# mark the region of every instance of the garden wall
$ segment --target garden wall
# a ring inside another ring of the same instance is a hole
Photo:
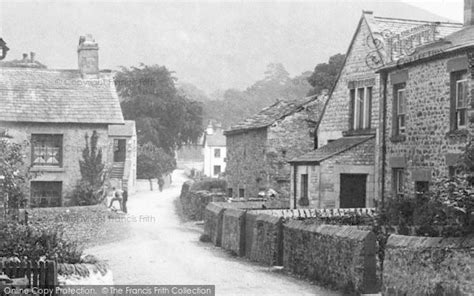
[[[282,265],[283,257],[283,241],[282,228],[283,218],[259,213],[261,211],[249,211],[246,213],[245,236],[245,256],[251,260],[271,266],[278,265]]]
[[[396,235],[390,235],[385,250],[383,278],[383,289],[384,295],[474,295],[474,237],[456,238],[424,237],[419,237]]]
[[[127,235],[128,231],[128,226],[123,217],[125,215],[111,212],[103,205],[95,205],[93,206],[61,207],[45,208],[38,208],[28,209],[28,224],[35,226],[57,228],[63,226],[65,238],[81,242],[90,245],[98,243],[99,238],[101,241],[118,239]]]
[[[306,221],[289,220],[283,227],[283,264],[285,269],[293,273],[301,275],[313,280],[331,285],[346,292],[371,293],[377,292],[376,267],[376,239],[374,233],[369,231],[359,230],[354,227],[346,226],[319,225]]]
[[[230,208],[225,210],[223,215],[222,234],[222,247],[225,249],[233,252],[239,256],[244,256],[245,252],[245,210],[237,209]]]
[[[225,181],[219,180],[212,181],[204,181],[200,182],[188,181],[183,183],[181,191],[180,200],[184,214],[189,220],[200,221],[204,219],[206,206],[212,202],[222,202],[226,201],[226,197],[224,191],[219,189],[220,187],[225,186]]]

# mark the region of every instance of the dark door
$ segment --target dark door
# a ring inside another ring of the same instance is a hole
[[[123,162],[125,161],[126,153],[126,139],[114,139],[114,162]]]
[[[340,174],[340,208],[366,208],[366,184],[367,174]]]

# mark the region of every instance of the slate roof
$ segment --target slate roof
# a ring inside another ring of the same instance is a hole
[[[108,135],[111,136],[116,136],[131,137],[137,134],[136,133],[135,121],[131,120],[125,120],[123,125],[116,124],[108,126]]]
[[[297,100],[287,101],[280,100],[276,102],[272,105],[265,108],[256,114],[252,116],[247,118],[240,122],[230,127],[231,128],[223,133],[227,135],[243,132],[247,130],[263,128],[269,126],[278,120],[283,118],[296,112],[303,109],[304,106],[309,103],[318,99],[316,96],[312,96]]]
[[[418,47],[412,55],[404,58],[400,61],[393,63],[389,64],[381,69],[381,71],[392,69],[395,67],[399,67],[402,65],[409,64],[421,60],[433,58],[454,51],[459,50],[470,47],[474,47],[474,26],[469,26],[461,29],[453,33],[442,38],[436,42],[432,43],[422,46]]]
[[[365,142],[375,138],[375,135],[370,135],[366,136],[357,136],[343,137],[339,139],[335,140],[320,148],[307,153],[303,155],[289,161],[291,163],[313,163],[317,164],[333,156],[341,153],[348,150]],[[375,141],[373,144],[375,145]]]
[[[212,134],[206,134],[205,137],[205,145],[210,146],[226,146],[226,138],[222,132],[220,131],[216,131]]]
[[[53,70],[34,68],[18,68],[0,67],[0,121],[26,122],[63,123],[91,123],[120,124],[124,123],[121,109],[111,74],[102,72],[97,79],[83,79],[78,70]]]

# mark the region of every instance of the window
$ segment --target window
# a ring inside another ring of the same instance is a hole
[[[401,135],[406,133],[406,94],[405,83],[403,83],[394,85],[393,96],[394,100],[393,121],[394,131],[394,135]]]
[[[32,134],[32,165],[37,166],[62,166],[62,135]]]
[[[216,148],[215,150],[214,148],[214,157],[216,158],[220,158],[221,156],[221,152],[220,148]]]
[[[467,79],[464,79],[456,81],[456,124],[458,129],[461,128],[466,128],[467,118],[468,93],[468,81]]]
[[[415,184],[415,194],[417,198],[420,198],[424,196],[429,190],[429,182],[427,181],[416,181]]]
[[[351,89],[350,92],[351,117],[350,126],[351,130],[368,129],[370,128],[371,120],[372,89],[372,87],[368,87],[364,88]]]
[[[404,170],[402,169],[396,168],[398,169],[393,169],[394,189],[394,191],[395,195],[400,196],[404,195]]]
[[[241,198],[245,197],[245,190],[243,188],[239,188],[239,197]]]
[[[227,191],[227,196],[229,197],[233,197],[233,188],[228,188]]]
[[[300,205],[303,206],[307,206],[309,205],[308,190],[308,174],[301,174],[301,186],[300,201]]]
[[[459,71],[451,72],[451,110],[450,115],[451,122],[450,124],[451,130],[466,129],[468,120],[467,115],[467,111],[469,103],[469,95],[468,86],[467,71],[463,70],[464,71]]]
[[[56,207],[61,205],[62,187],[62,182],[54,182],[33,181],[31,184],[30,197],[31,195],[30,202],[32,207]]]
[[[216,175],[220,174],[221,172],[221,166],[219,165],[215,165],[213,168],[213,174]]]

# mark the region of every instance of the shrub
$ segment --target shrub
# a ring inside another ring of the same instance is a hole
[[[41,228],[9,221],[10,222],[0,222],[0,257],[16,257],[23,261],[23,259],[36,261],[42,259],[56,260],[60,263],[70,263],[72,264],[81,262],[81,258],[83,251],[83,246],[77,242],[68,240],[64,238],[63,229],[57,226],[47,228],[45,227]]]

